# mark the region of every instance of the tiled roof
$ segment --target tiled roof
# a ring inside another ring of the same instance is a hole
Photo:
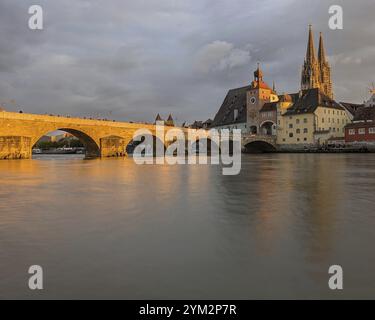
[[[355,113],[353,121],[367,121],[371,120],[375,121],[375,107],[363,107],[365,106],[358,108],[356,112]]]
[[[375,127],[375,122],[358,122],[354,123],[350,123],[345,126],[347,128],[358,128],[371,127]]]
[[[359,108],[364,107],[364,104],[357,104],[345,102],[340,102],[340,104],[346,108],[352,115],[355,115],[356,112]]]
[[[213,127],[236,123],[242,123],[246,122],[247,118],[246,105],[246,92],[251,89],[251,86],[244,87],[229,90],[222,104],[213,121],[212,125]],[[234,111],[236,108],[238,111],[238,115],[236,120],[234,120]]]
[[[331,99],[320,91],[318,88],[313,89],[303,90],[301,94],[294,103],[287,111],[284,115],[290,115],[301,114],[312,113],[320,106],[333,109],[344,110],[342,106],[335,101]]]

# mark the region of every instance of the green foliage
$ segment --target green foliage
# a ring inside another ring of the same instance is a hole
[[[84,146],[80,140],[73,138],[66,138],[58,141],[53,142],[49,141],[38,141],[35,146],[37,148],[44,150],[54,149],[58,148],[69,147],[75,148],[84,147]]]

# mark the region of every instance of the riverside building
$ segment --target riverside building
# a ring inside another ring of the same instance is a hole
[[[353,104],[334,101],[333,84],[331,77],[331,69],[326,54],[322,33],[320,33],[318,50],[315,54],[313,29],[310,24],[309,28],[306,55],[302,66],[300,88],[299,92],[288,94],[277,94],[274,84],[272,88],[263,80],[264,76],[259,64],[254,73],[254,79],[249,86],[229,90],[222,105],[213,120],[212,127],[232,129],[241,129],[243,135],[265,137],[263,136],[273,137],[275,145],[282,149],[294,149],[314,147],[328,144],[332,140],[342,141],[345,136],[345,127],[351,122],[355,110],[358,106]]]

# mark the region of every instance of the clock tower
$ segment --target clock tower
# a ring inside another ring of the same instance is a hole
[[[260,132],[261,119],[260,118],[260,111],[265,103],[278,101],[278,97],[275,91],[268,86],[263,80],[263,74],[258,63],[257,70],[254,71],[254,78],[248,91],[247,92],[246,102],[247,108],[247,125],[250,133],[255,134],[259,134]]]

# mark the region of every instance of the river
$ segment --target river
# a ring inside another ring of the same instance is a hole
[[[375,298],[375,154],[264,154],[260,155],[242,155],[242,171],[236,176],[223,176],[220,166],[198,165],[137,165],[130,159],[83,160],[80,156],[37,156],[32,160],[0,161],[0,298],[113,298],[136,299],[178,299],[351,298]],[[44,273],[44,291],[31,291],[28,287],[28,268],[32,265],[41,265]],[[334,292],[328,288],[329,265],[341,265],[344,271],[344,290]]]

